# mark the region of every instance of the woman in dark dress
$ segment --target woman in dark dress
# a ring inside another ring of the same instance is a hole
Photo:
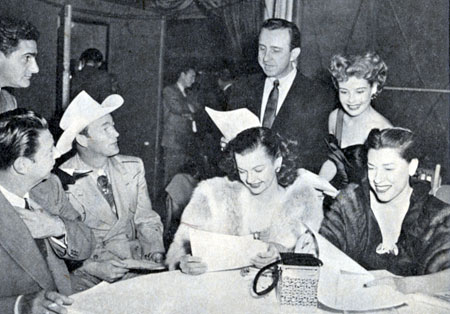
[[[329,70],[332,75],[333,82],[338,91],[341,107],[331,112],[329,116],[329,135],[327,142],[330,150],[329,159],[323,165],[319,174],[334,184],[339,190],[351,182],[359,183],[363,179],[366,172],[363,145],[371,129],[375,128],[382,129],[392,127],[391,123],[373,108],[371,100],[382,91],[387,75],[387,66],[377,54],[369,52],[362,56],[348,56],[336,55],[332,57]]]
[[[411,177],[416,171],[418,164],[415,151],[414,135],[410,130],[399,128],[390,128],[381,131],[377,129],[371,130],[365,145],[367,150],[368,184],[349,184],[337,197],[326,214],[319,232],[345,253],[368,270],[385,269],[396,275],[405,277],[388,277],[381,280],[381,284],[391,284],[404,293],[450,291],[450,206],[429,194],[430,187],[422,183],[411,183]]]

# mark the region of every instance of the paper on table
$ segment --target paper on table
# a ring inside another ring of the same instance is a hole
[[[214,110],[206,106],[205,109],[208,114],[224,136],[228,141],[234,138],[238,134],[244,130],[254,127],[260,127],[261,123],[256,115],[249,110],[245,108],[238,109],[230,111],[220,111]]]
[[[376,286],[368,288],[363,287],[364,284],[375,279],[374,275],[369,272],[319,234],[315,233],[316,238],[319,246],[319,257],[325,265],[320,270],[318,293],[318,300],[323,304],[329,307],[341,310],[358,311],[375,310],[394,307],[405,303],[407,300],[406,296],[389,286]]]
[[[254,240],[252,236],[235,236],[215,233],[194,229],[190,229],[190,239],[192,255],[200,257],[208,266],[208,271],[213,271],[233,269],[252,265],[249,260],[257,255],[256,254],[267,250],[268,244],[258,240]]]

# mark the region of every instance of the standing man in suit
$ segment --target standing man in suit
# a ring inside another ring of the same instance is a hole
[[[123,104],[123,98],[118,95],[111,95],[105,99],[101,105],[83,91],[72,101],[62,116],[60,126],[64,131],[57,144],[57,149],[63,154],[71,150],[73,143],[76,148],[76,154],[60,166],[60,169],[72,175],[77,172],[86,174],[68,187],[67,194],[71,203],[81,215],[83,222],[94,232],[96,246],[90,258],[84,262],[82,266],[73,271],[74,288],[79,291],[92,287],[104,280],[110,282],[131,276],[129,263],[152,261],[159,263],[164,259],[165,251],[162,238],[162,224],[159,216],[152,208],[145,179],[145,172],[142,159],[119,154],[118,139],[119,134],[115,128],[111,113]]]
[[[218,95],[217,94],[218,101],[218,105],[215,109],[225,111],[227,110],[229,105],[230,99],[230,94],[231,88],[234,82],[234,79],[229,69],[225,68],[219,72],[217,80],[217,84],[219,88]]]
[[[89,48],[82,53],[79,59],[79,71],[75,73],[71,81],[71,99],[77,96],[80,92],[84,90],[93,98],[100,103],[108,96],[115,93],[118,93],[117,82],[114,76],[103,68],[104,64],[103,55],[97,48]]]
[[[326,159],[326,148],[321,145],[327,133],[327,117],[335,102],[331,89],[327,89],[303,75],[297,69],[297,59],[301,52],[301,44],[300,31],[294,23],[281,19],[268,19],[263,24],[259,36],[258,62],[265,75],[257,74],[241,79],[232,86],[231,105],[231,109],[246,107],[259,117],[262,125],[273,129],[283,136],[298,142],[300,150],[300,156],[304,166],[312,170],[319,171],[322,162]]]
[[[164,118],[162,140],[161,144],[163,148],[164,170],[164,185],[166,186],[175,174],[179,172],[184,165],[188,162],[191,148],[197,129],[196,123],[193,116],[196,110],[195,106],[188,98],[186,91],[195,81],[196,73],[194,69],[190,67],[185,67],[180,73],[177,82],[173,85],[165,87],[163,91],[163,104]]]
[[[32,75],[39,72],[39,68],[36,61],[37,49],[37,41],[39,37],[39,31],[30,23],[25,21],[4,17],[0,17],[0,113],[17,108],[17,103],[15,97],[5,90],[6,87],[15,88],[25,88],[29,87]]]
[[[31,111],[17,109],[0,114],[0,292],[0,312],[5,314],[20,313],[66,313],[65,305],[71,304],[72,300],[66,296],[72,293],[70,277],[63,259],[80,260],[88,258],[92,250],[92,235],[89,229],[80,221],[78,213],[66,201],[61,184],[50,172],[55,162],[56,155],[53,138],[44,119]],[[31,190],[45,179],[48,183],[40,186],[39,191]]]

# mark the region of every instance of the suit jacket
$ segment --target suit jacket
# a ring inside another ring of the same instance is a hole
[[[184,96],[176,84],[169,86],[165,87],[163,91],[163,103],[164,119],[162,140],[161,145],[165,147],[173,148],[183,150],[187,150],[194,136],[192,128],[192,121],[186,116],[192,113],[188,106],[188,98]]]
[[[113,75],[109,73],[105,70],[99,69],[95,67],[89,66],[85,66],[81,71],[76,73],[73,78],[71,82],[71,99],[77,96],[80,92],[84,90],[93,98],[98,102],[102,103],[105,98],[110,95],[117,92],[117,84]]]
[[[61,258],[73,260],[81,260],[89,257],[92,251],[92,232],[78,220],[79,216],[75,210],[62,201],[65,197],[63,189],[57,178],[53,176],[32,190],[30,194],[30,206],[35,209],[40,208],[60,217],[64,222],[66,230],[67,250],[48,240],[44,239],[47,250],[47,259],[42,255],[28,229],[13,207],[0,192],[0,313],[13,313],[16,300],[19,295],[35,293],[43,289],[54,290],[67,295],[72,293],[71,285],[68,272],[65,263]]]
[[[327,159],[327,151],[324,140],[328,133],[328,115],[334,107],[336,100],[335,94],[329,89],[297,72],[296,76],[290,89],[278,113],[271,128],[285,137],[298,142],[300,158],[303,166],[314,171],[318,171],[323,162]],[[230,87],[232,89],[230,99],[230,109],[235,109],[245,107],[260,117],[262,99],[264,90],[265,76],[260,74],[256,74],[241,79]]]
[[[155,252],[165,252],[162,237],[162,225],[159,215],[152,208],[145,179],[145,172],[142,160],[136,157],[118,155],[108,159],[107,173],[111,184],[117,211],[118,217],[113,213],[109,204],[99,190],[96,182],[90,175],[79,179],[72,185],[68,185],[67,194],[72,205],[80,213],[85,224],[93,230],[97,244],[91,258],[95,260],[106,260],[116,257],[123,259],[128,258],[139,258],[144,254]],[[82,162],[80,156],[76,155],[60,166],[62,170],[66,169],[85,170],[87,166]]]
[[[12,110],[17,108],[17,102],[15,97],[5,89],[1,89],[0,92],[0,113]]]

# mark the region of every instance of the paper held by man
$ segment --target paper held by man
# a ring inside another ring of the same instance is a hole
[[[244,108],[228,111],[219,111],[206,107],[204,108],[213,121],[218,128],[224,136],[227,141],[229,141],[235,137],[244,130],[254,127],[261,127],[261,123],[259,119],[256,115],[246,108]]]

